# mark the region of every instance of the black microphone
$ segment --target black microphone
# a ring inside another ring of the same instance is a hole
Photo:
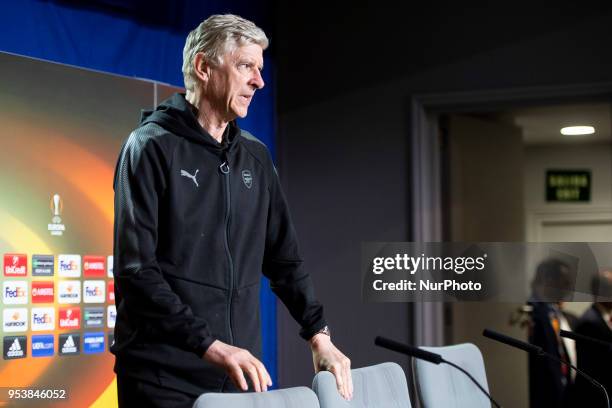
[[[546,352],[540,347],[533,345],[491,330],[485,329],[482,334],[487,337],[505,344],[534,354],[541,357],[546,357],[552,359],[570,367],[604,392],[608,408],[610,408],[610,401],[606,390],[604,386],[578,368],[568,362],[561,359],[551,354]]]
[[[589,343],[600,346],[606,348],[610,351],[612,351],[612,343],[601,340],[600,339],[576,333],[571,331],[561,330],[559,336],[571,339],[575,341],[581,341]]]
[[[424,350],[420,349],[420,348],[397,342],[396,341],[379,336],[375,337],[375,345],[394,351],[427,361],[434,364],[438,365],[444,361],[441,355]]]
[[[484,336],[513,347],[521,349],[529,353],[541,354],[543,352],[542,348],[529,343],[524,342],[494,331],[488,330],[490,329],[485,329],[482,334]]]
[[[472,375],[461,367],[451,362],[446,360],[439,354],[434,353],[412,346],[379,336],[375,337],[375,345],[410,356],[415,358],[424,360],[437,365],[444,363],[449,365],[457,369],[467,375],[471,380],[489,399],[497,408],[502,408],[492,397],[476,380]]]

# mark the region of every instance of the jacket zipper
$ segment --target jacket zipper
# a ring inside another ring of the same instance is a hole
[[[225,247],[230,269],[230,280],[228,302],[227,307],[229,342],[232,346],[234,344],[232,328],[232,322],[231,307],[233,294],[234,278],[234,268],[229,243],[229,228],[231,209],[230,171],[226,154],[224,154],[224,161],[219,167],[219,168],[225,179],[225,185],[227,202],[226,206],[225,227]]]

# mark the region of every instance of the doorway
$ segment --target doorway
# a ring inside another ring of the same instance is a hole
[[[439,241],[607,242],[612,235],[612,146],[610,132],[610,97],[612,88],[609,84],[600,86],[566,87],[416,97],[411,102],[411,128],[413,132],[413,217],[414,240]],[[486,327],[526,340],[527,334],[524,328],[510,323],[511,317],[523,304],[496,304],[455,303],[445,304],[415,305],[415,343],[436,345],[469,342],[476,343],[484,354],[491,393],[506,406],[528,406],[527,356],[513,353],[499,353],[499,346],[483,339],[480,333]],[[546,170],[565,171],[591,171],[590,198],[585,201],[548,200],[546,196]],[[570,123],[592,123],[596,129],[594,134],[580,138],[564,138],[559,132],[561,126]],[[568,304],[567,310],[579,316],[588,307],[588,303]]]

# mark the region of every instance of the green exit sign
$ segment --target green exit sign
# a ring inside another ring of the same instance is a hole
[[[591,172],[588,170],[547,170],[546,175],[546,200],[549,202],[586,202],[590,201],[591,195]]]

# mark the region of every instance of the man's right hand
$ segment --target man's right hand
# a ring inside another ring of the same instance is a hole
[[[209,347],[203,357],[206,360],[214,364],[223,368],[229,375],[234,384],[243,391],[247,391],[248,387],[244,373],[248,375],[253,385],[256,392],[267,391],[268,386],[272,386],[272,381],[264,365],[247,350],[229,345],[216,339]]]

